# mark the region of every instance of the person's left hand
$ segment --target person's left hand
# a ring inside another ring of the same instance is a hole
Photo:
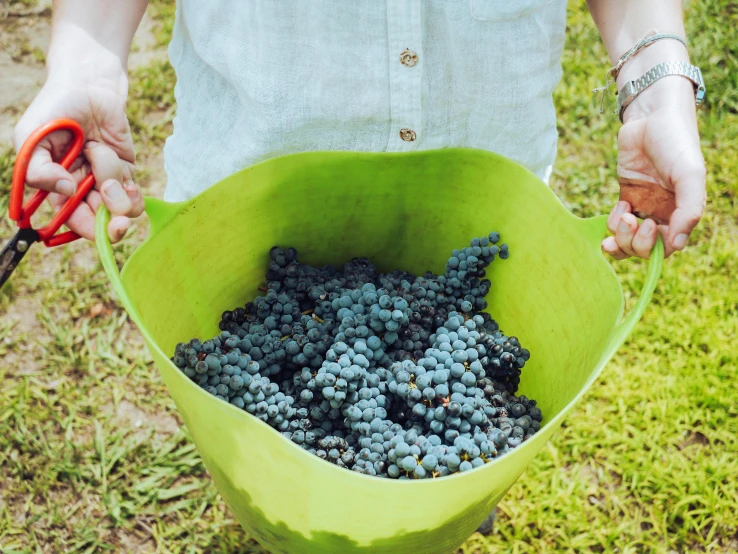
[[[623,125],[618,134],[618,174],[620,178],[648,182],[674,192],[676,205],[667,225],[658,225],[650,218],[639,223],[627,202],[617,202],[608,219],[608,228],[614,235],[603,240],[602,249],[618,260],[633,256],[648,258],[660,231],[664,243],[666,256],[685,247],[690,234],[701,218],[704,209],[706,190],[706,170],[700,147],[696,116],[694,92],[691,82],[682,77],[675,76],[663,78],[641,93],[625,111]]]

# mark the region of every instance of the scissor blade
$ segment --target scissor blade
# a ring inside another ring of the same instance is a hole
[[[0,253],[0,287],[2,287],[27,252],[31,245],[39,240],[36,230],[30,229],[20,229],[16,234],[5,246]]]

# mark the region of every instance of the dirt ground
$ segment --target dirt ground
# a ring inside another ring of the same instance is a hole
[[[12,4],[6,10],[6,15],[2,19],[2,3],[0,3],[0,153],[12,147],[13,131],[24,110],[32,101],[45,81],[45,53],[49,45],[51,17],[51,0],[41,0],[34,7]],[[166,51],[157,45],[153,35],[153,21],[147,13],[135,36],[129,61],[129,70],[134,71],[138,68],[147,66],[152,60],[166,58]],[[138,165],[145,168],[145,182],[139,183],[147,194],[162,195],[165,183],[161,149],[140,149],[137,153]],[[37,328],[36,314],[41,304],[40,300],[32,295],[24,295],[23,303],[13,303],[5,315],[15,319],[19,325],[17,330],[34,334],[42,330]],[[40,276],[52,276],[56,271],[61,251],[49,251],[46,255],[38,257],[34,265],[34,272]],[[71,247],[74,264],[90,267],[98,259],[94,249],[89,243],[85,248],[78,245]]]
[[[45,317],[49,292],[47,287],[33,284],[60,278],[60,262],[77,272],[92,271],[97,262],[97,254],[92,244],[79,241],[65,248],[47,249],[35,247],[24,260],[25,267],[19,267],[13,277],[15,298],[4,306],[0,301],[0,338],[12,347],[0,352],[0,370],[12,372],[16,377],[37,376],[39,368],[35,361],[48,355],[48,346],[58,338]],[[12,148],[13,129],[25,109],[34,98],[45,79],[45,54],[49,43],[51,19],[51,0],[41,0],[37,4],[9,3],[0,0],[0,155]],[[123,429],[139,430],[142,437],[152,430],[159,436],[171,436],[178,432],[181,422],[172,410],[144,410],[138,402],[123,399],[115,405],[109,403],[101,407],[101,412],[106,414]],[[166,59],[166,53],[153,36],[154,21],[146,14],[135,38],[129,62],[131,71],[147,66],[154,60]],[[162,195],[165,183],[162,154],[159,148],[148,148],[137,151],[139,164],[145,168],[144,179],[140,183],[146,194]],[[147,522],[143,518],[136,530],[118,530],[106,538],[122,551],[134,554],[154,552],[155,548]],[[30,497],[2,495],[0,510],[14,514],[16,525],[28,519]],[[111,309],[106,294],[102,301],[85,307],[88,316],[111,316]],[[80,429],[75,439],[78,444],[93,443],[92,428]],[[41,552],[60,552],[58,543],[42,541]],[[71,506],[86,502],[84,498],[69,498],[70,512],[77,511]],[[12,228],[0,222],[2,231],[1,246]],[[133,338],[141,352],[145,349],[137,332]],[[145,220],[138,223],[137,235],[142,236],[145,230]],[[59,380],[53,380],[46,384],[52,390],[59,386]],[[11,330],[14,338],[12,345],[7,330]],[[23,338],[35,338],[22,346]]]

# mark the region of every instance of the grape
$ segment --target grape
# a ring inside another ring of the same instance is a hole
[[[438,464],[438,460],[436,456],[432,454],[427,454],[423,458],[422,462],[422,466],[428,471],[433,471]]]
[[[380,274],[368,259],[354,258],[338,269],[331,266],[313,267],[300,263],[296,249],[275,247],[270,250],[264,292],[245,305],[220,314],[219,334],[209,340],[194,339],[177,344],[171,361],[187,376],[210,394],[260,418],[300,447],[333,464],[365,474],[397,479],[418,479],[443,476],[475,468],[521,444],[539,430],[543,416],[535,401],[516,395],[522,369],[531,356],[516,337],[504,335],[495,321],[484,311],[491,286],[485,270],[495,257],[506,258],[510,250],[497,233],[472,239],[467,247],[453,251],[441,276],[429,272],[417,277],[401,271]]]
[[[401,464],[402,467],[405,471],[410,472],[415,470],[417,466],[417,460],[412,456],[407,456],[402,459]]]
[[[449,454],[446,458],[446,464],[450,471],[456,471],[459,467],[461,463],[461,460],[457,454],[453,453],[454,454]]]

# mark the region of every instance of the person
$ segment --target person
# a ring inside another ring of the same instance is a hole
[[[231,173],[263,159],[302,150],[354,150],[399,151],[456,146],[490,149],[514,159],[547,181],[554,161],[557,137],[552,92],[561,77],[560,60],[564,41],[566,0],[407,0],[332,2],[317,0],[179,1],[169,54],[177,75],[175,128],[165,147],[166,200],[181,200],[191,197]],[[134,146],[125,111],[128,84],[127,59],[132,38],[146,8],[147,0],[55,0],[46,82],[17,125],[13,140],[17,149],[36,127],[54,118],[68,117],[80,122],[88,139],[83,155],[70,173],[52,161],[68,139],[63,131],[41,144],[34,154],[28,172],[28,185],[55,192],[49,199],[57,207],[86,172],[93,171],[98,184],[69,220],[69,227],[91,240],[95,208],[103,201],[113,214],[108,231],[113,242],[121,239],[145,206],[133,176]],[[602,249],[613,257],[648,256],[660,231],[665,241],[666,255],[684,248],[704,209],[706,172],[699,142],[693,84],[682,76],[667,76],[647,87],[626,109],[618,137],[617,173],[623,178],[645,181],[675,192],[676,207],[666,224],[657,226],[651,218],[639,223],[627,202],[616,203],[607,224],[614,235],[603,240]],[[650,29],[685,37],[680,0],[591,0],[587,1],[613,64]],[[617,78],[618,89],[661,62],[689,61],[687,48],[680,41],[665,39],[644,48],[624,64]]]
[[[177,76],[175,128],[165,147],[166,199],[174,202],[192,197],[229,174],[264,159],[304,150],[353,150],[399,152],[446,147],[473,147],[497,152],[522,164],[547,182],[556,156],[557,134],[552,94],[560,79],[566,17],[566,0],[363,0],[336,2],[321,0],[222,0],[205,2],[179,0],[169,55]],[[127,62],[130,45],[147,5],[147,0],[55,0],[46,82],[17,125],[13,140],[17,149],[37,126],[61,116],[80,122],[88,139],[82,156],[68,172],[53,161],[70,138],[62,131],[39,145],[29,165],[28,185],[50,191],[51,204],[59,206],[87,172],[93,171],[98,184],[68,222],[69,228],[92,240],[95,210],[103,202],[112,214],[107,233],[116,243],[145,207],[134,177],[134,146],[125,110],[128,87]],[[602,250],[615,258],[648,257],[660,232],[668,255],[684,248],[704,209],[706,173],[698,136],[694,83],[679,74],[658,79],[636,95],[622,113],[623,124],[618,133],[618,176],[673,191],[676,207],[661,226],[649,219],[638,222],[627,202],[616,203],[607,223],[613,235],[603,240]],[[689,62],[680,0],[587,0],[613,65],[654,28],[661,37],[628,58],[617,74],[618,89],[665,62]]]

